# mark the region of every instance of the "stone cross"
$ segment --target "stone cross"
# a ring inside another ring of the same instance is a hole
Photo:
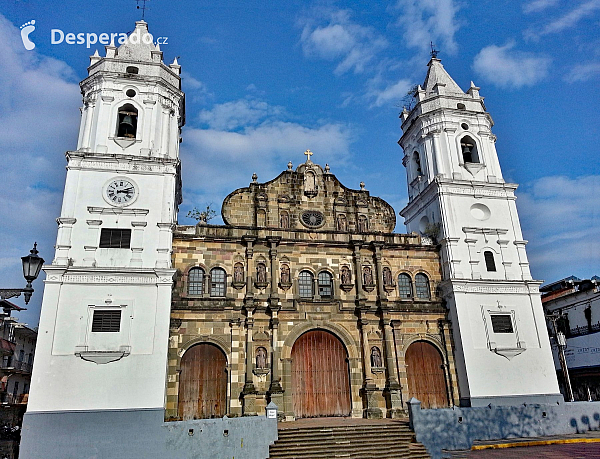
[[[308,156],[307,157],[307,163],[311,161],[310,158],[314,153],[312,152],[308,149],[304,152],[304,155]]]

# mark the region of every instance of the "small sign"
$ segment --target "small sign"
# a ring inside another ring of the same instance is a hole
[[[267,418],[270,419],[276,419],[277,415],[277,411],[275,410],[267,410]]]

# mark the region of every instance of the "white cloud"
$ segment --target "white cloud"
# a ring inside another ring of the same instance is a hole
[[[565,81],[572,83],[577,82],[583,81],[587,81],[600,75],[600,62],[589,62],[584,64],[580,64],[573,67],[564,77]]]
[[[404,40],[409,47],[418,48],[422,53],[430,51],[430,42],[432,42],[445,53],[454,54],[459,49],[455,40],[455,35],[460,26],[456,16],[459,6],[452,0],[398,0],[395,7],[401,12],[396,24],[404,29]]]
[[[389,85],[381,90],[371,90],[367,95],[374,98],[373,106],[379,107],[386,104],[394,103],[399,104],[408,92],[412,85],[410,81],[406,79],[402,79],[397,82]]]
[[[523,191],[518,193],[518,202],[525,240],[529,239],[528,252],[534,278],[542,274],[546,281],[558,280],[572,274],[582,277],[589,277],[597,273],[600,265],[600,212],[597,205],[597,197],[600,193],[600,174],[573,178],[558,176],[550,176],[539,179],[523,187]]]
[[[305,160],[303,153],[307,148],[314,152],[313,160],[319,164],[332,163],[339,167],[347,161],[350,155],[350,146],[354,139],[353,131],[346,124],[326,122],[308,126],[285,120],[288,116],[282,107],[272,106],[262,101],[242,99],[217,105],[211,111],[203,111],[201,117],[208,125],[209,129],[185,128],[182,148],[183,178],[185,198],[183,210],[210,202],[218,203],[217,208],[226,195],[238,187],[248,186],[253,172],[257,172],[260,181],[270,180],[286,168],[289,160],[297,164]]]
[[[0,218],[3,223],[0,229],[0,239],[4,257],[0,265],[0,276],[7,287],[23,287],[24,281],[19,266],[21,257],[28,253],[34,241],[38,242],[40,253],[49,263],[53,259],[56,230],[55,218],[59,216],[64,182],[64,151],[76,148],[80,116],[81,95],[74,71],[62,61],[40,55],[35,51],[25,51],[20,38],[20,30],[0,14],[0,60],[2,64],[0,79],[0,148],[2,155],[2,167],[0,171]],[[19,318],[33,325],[37,323],[43,288],[39,279],[34,284],[35,291],[27,310],[19,314]],[[21,299],[16,299],[16,304],[23,304]]]
[[[372,64],[376,56],[380,51],[388,46],[387,40],[370,27],[362,26],[352,21],[349,10],[315,9],[313,17],[302,19],[299,23],[303,28],[300,40],[305,56],[318,58],[333,61],[340,61],[335,70],[336,75],[352,70],[356,73],[362,73],[368,65]]]
[[[600,10],[600,0],[589,0],[580,4],[570,11],[549,23],[545,26],[541,28],[529,29],[524,32],[526,38],[534,39],[534,40],[546,35],[558,33],[576,26],[581,20],[593,14],[595,11]]]
[[[285,113],[284,107],[278,106],[272,106],[263,101],[254,99],[240,99],[240,100],[228,102],[221,104],[215,105],[212,110],[202,110],[199,115],[199,120],[210,128],[217,130],[234,130],[249,126],[254,126],[262,122],[266,119],[276,119]]]
[[[516,42],[510,42],[503,46],[490,45],[482,49],[474,58],[473,69],[480,75],[489,81],[501,87],[510,87],[519,88],[525,86],[531,86],[547,76],[549,67],[551,63],[550,58],[513,50]]]
[[[524,13],[536,13],[544,10],[557,4],[558,4],[559,0],[534,0],[528,2],[523,5],[523,9]]]

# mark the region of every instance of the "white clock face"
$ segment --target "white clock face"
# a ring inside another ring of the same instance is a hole
[[[108,183],[105,187],[105,199],[110,203],[117,206],[123,206],[131,204],[137,197],[137,191],[135,185],[130,180],[123,178],[115,178],[108,182]]]

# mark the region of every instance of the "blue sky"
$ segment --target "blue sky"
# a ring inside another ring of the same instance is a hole
[[[445,67],[464,90],[475,81],[496,124],[497,148],[505,178],[520,184],[517,201],[534,277],[550,282],[572,274],[585,278],[600,273],[599,160],[600,50],[600,0],[535,0],[513,1],[401,0],[386,2],[352,2],[182,1],[150,0],[146,18],[154,37],[169,37],[162,47],[167,64],[180,55],[187,106],[182,148],[184,195],[180,223],[191,222],[184,216],[191,207],[213,203],[218,210],[228,192],[248,184],[254,171],[262,182],[275,177],[291,159],[295,166],[306,158],[301,154],[309,147],[314,153],[313,162],[327,163],[345,185],[356,188],[362,179],[371,193],[385,198],[399,211],[406,202],[406,178],[397,141],[401,134],[398,117],[403,96],[411,85],[424,81],[430,41],[434,42]],[[75,33],[130,32],[140,15],[133,0],[83,2],[79,1],[4,0],[0,6],[0,150],[4,164],[0,172],[0,277],[4,287],[21,287],[20,259],[37,240],[44,259],[52,261],[65,172],[64,152],[76,146],[81,100],[78,82],[85,77],[89,58],[97,47],[103,56],[103,45],[51,44],[51,29]],[[29,310],[18,315],[21,320],[37,325],[42,286],[39,280]],[[20,26],[35,19],[35,30],[29,35],[36,48],[28,52],[21,41]],[[397,232],[405,230],[398,216]]]

